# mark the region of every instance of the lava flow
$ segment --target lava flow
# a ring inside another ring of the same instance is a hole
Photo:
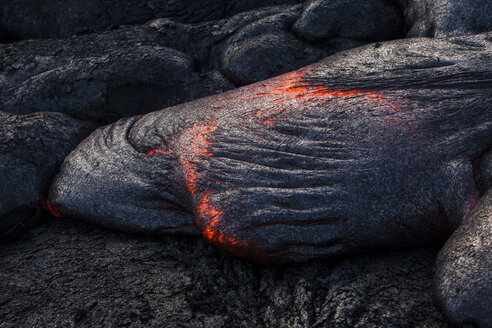
[[[206,223],[202,231],[204,236],[207,240],[215,242],[225,246],[246,246],[247,244],[236,239],[230,236],[223,234],[220,225],[223,224],[223,219],[224,211],[218,208],[212,202],[210,198],[211,191],[207,191],[201,198],[196,208],[197,210],[197,214],[202,218],[206,218]]]
[[[173,147],[177,159],[182,170],[182,178],[195,203],[196,223],[206,239],[232,253],[238,254],[246,251],[246,246],[251,248],[248,242],[241,240],[234,236],[224,234],[225,218],[225,209],[214,203],[212,195],[213,191],[205,187],[203,180],[207,178],[207,173],[202,166],[197,164],[200,160],[214,156],[210,149],[213,144],[211,137],[219,127],[216,119],[203,119],[183,129],[176,138]],[[295,115],[301,115],[312,106],[300,106],[296,99],[302,98],[314,100],[321,104],[333,98],[347,100],[352,97],[358,96],[380,104],[395,111],[403,111],[401,107],[392,103],[384,94],[363,90],[331,90],[321,85],[309,85],[305,79],[306,73],[297,71],[272,80],[269,84],[258,87],[263,91],[251,96],[247,95],[233,100],[240,104],[239,111],[253,109],[253,116],[261,120],[271,127],[276,124],[275,117],[282,112],[288,111]],[[149,156],[157,153],[170,154],[169,152],[159,149],[153,149],[146,152]],[[218,110],[225,104],[219,105],[215,104],[214,108]],[[261,254],[259,250],[254,250],[256,254]],[[263,100],[259,102],[254,101],[259,98]]]
[[[284,75],[279,78],[274,80],[271,87],[268,85],[268,92],[259,92],[253,97],[260,98],[267,96],[273,98],[272,102],[277,104],[281,103],[282,105],[271,106],[270,108],[266,108],[258,109],[253,116],[264,119],[264,122],[271,126],[275,126],[275,122],[272,117],[285,111],[289,108],[289,101],[301,98],[309,100],[315,100],[322,104],[331,99],[340,99],[347,102],[351,97],[359,96],[377,103],[386,107],[389,107],[396,112],[405,110],[400,106],[391,102],[389,98],[382,93],[366,90],[351,90],[329,89],[325,86],[321,85],[311,85],[305,80],[306,72],[299,71],[295,71]],[[391,123],[398,124],[402,122],[397,121]]]
[[[180,135],[178,144],[181,149],[187,149],[179,155],[178,159],[183,170],[185,183],[191,195],[195,195],[198,191],[199,185],[199,169],[196,161],[204,157],[210,157],[214,154],[208,149],[213,143],[209,140],[210,136],[217,130],[216,120],[205,120],[186,129]],[[201,228],[204,236],[208,241],[213,242],[230,250],[236,245],[247,246],[243,243],[231,236],[225,235],[222,231],[221,225],[224,220],[224,211],[215,205],[211,200],[211,190],[206,190],[201,197],[197,197],[196,202],[197,225]]]

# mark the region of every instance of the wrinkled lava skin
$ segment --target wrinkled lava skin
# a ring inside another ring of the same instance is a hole
[[[124,119],[97,130],[66,158],[49,194],[50,205],[64,216],[75,217],[113,229],[134,233],[153,235],[173,233],[201,234],[211,243],[231,254],[259,262],[279,262],[300,261],[375,248],[391,248],[443,242],[471,213],[485,190],[480,191],[474,178],[481,176],[477,171],[490,172],[490,162],[478,163],[492,144],[492,33],[445,39],[421,39],[401,40],[371,45],[337,54],[311,66],[268,80],[218,95],[141,116]],[[490,260],[490,246],[476,256]],[[447,295],[442,284],[437,284],[437,295]],[[455,278],[470,276],[464,268]],[[480,202],[491,203],[490,193]],[[489,224],[482,227],[490,232]],[[484,272],[482,278],[490,280]]]

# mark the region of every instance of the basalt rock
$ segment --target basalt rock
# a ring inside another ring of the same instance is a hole
[[[423,36],[436,37],[458,36],[461,35],[473,34],[492,30],[492,1],[484,0],[398,0],[404,10],[405,22],[408,31],[406,36],[411,37]]]
[[[454,327],[492,327],[492,278],[491,274],[492,260],[492,189],[480,200],[473,212],[464,222],[446,243],[440,252],[437,261],[437,270],[435,276],[436,302],[438,306]]]
[[[337,52],[363,45],[371,42],[395,39],[403,36],[403,18],[397,6],[386,1],[311,1],[306,3],[301,11],[301,7],[293,7],[290,11],[267,17],[248,25],[229,38],[226,46],[221,56],[221,69],[227,77],[237,85],[246,85],[296,69],[319,60]]]
[[[175,104],[198,98],[211,93],[208,89],[207,81],[201,78],[193,69],[193,64],[190,58],[181,52],[168,48],[133,44],[129,44],[122,48],[107,52],[95,57],[75,58],[66,63],[60,60],[57,66],[27,78],[18,84],[12,83],[2,94],[0,107],[6,111],[17,114],[24,114],[41,111],[55,111],[65,113],[79,119],[108,123],[123,117],[160,109]],[[58,56],[46,60],[49,67],[52,59],[56,64]],[[13,75],[27,74],[21,70]]]
[[[49,110],[64,112],[76,118],[106,123],[112,122],[119,118],[148,112],[236,88],[218,70],[218,58],[226,38],[251,22],[289,9],[290,7],[281,6],[261,9],[224,20],[196,25],[187,25],[164,19],[155,20],[141,26],[122,28],[114,31],[56,40],[36,40],[0,45],[0,109],[17,114],[22,114]]]
[[[260,81],[310,64],[337,52],[366,44],[367,42],[335,36],[322,43],[304,41],[291,32],[292,27],[300,15],[300,7],[295,7],[289,12],[285,12],[264,18],[245,27],[229,38],[221,55],[221,70],[235,85],[245,85]],[[315,28],[314,22],[310,27]]]
[[[32,226],[40,222],[42,204],[46,199],[47,190],[62,161],[75,146],[94,129],[94,125],[72,119],[62,114],[56,113],[43,113],[21,116],[0,112],[0,174],[2,181],[0,188],[0,241],[4,241],[22,233]]]
[[[55,40],[34,40],[0,45],[0,109],[11,113],[22,114],[44,111],[59,111],[80,119],[108,123],[125,116],[138,115],[225,91],[241,85],[259,81],[309,64],[336,52],[361,45],[367,42],[347,38],[335,37],[320,43],[303,40],[289,31],[301,13],[301,6],[274,6],[239,14],[227,19],[193,25],[184,24],[165,19],[159,19],[140,26],[127,27],[102,33]]]
[[[128,0],[89,0],[81,2],[76,0],[61,1],[57,0],[46,0],[42,2],[34,0],[4,0],[0,8],[0,25],[18,40],[29,38],[52,38],[69,37],[76,34],[83,34],[117,28],[121,25],[141,24],[154,18],[171,18],[175,21],[186,23],[197,23],[221,19],[245,11],[261,7],[283,4],[299,4],[300,0],[182,0],[178,1],[168,0],[163,1],[159,0],[140,1]]]
[[[379,41],[390,40],[402,37],[403,33],[403,18],[400,10],[395,3],[385,0],[374,0],[370,1],[364,0],[343,0],[339,1],[329,0],[310,0],[305,3],[302,14],[294,26],[294,30],[297,34],[306,39],[316,41],[331,39],[337,37],[363,41]]]
[[[379,253],[337,261],[320,261],[306,264],[263,267],[222,254],[199,238],[166,237],[162,239],[137,237],[104,230],[72,220],[58,219],[33,229],[21,238],[7,245],[0,245],[0,315],[3,328],[32,327],[119,327],[124,326],[148,328],[161,327],[273,327],[365,328],[394,327],[448,327],[432,303],[431,289],[435,251],[419,250]]]
[[[483,195],[492,188],[492,147],[475,161],[476,171],[475,180],[480,191]]]

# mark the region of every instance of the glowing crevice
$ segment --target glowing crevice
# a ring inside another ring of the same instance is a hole
[[[46,199],[44,205],[45,210],[46,210],[53,216],[57,218],[62,218],[63,216],[61,213],[60,209],[58,208],[53,207],[48,199]]]
[[[268,92],[257,93],[254,98],[265,97],[273,98],[271,102],[286,104],[281,107],[276,106],[269,108],[263,108],[259,109],[254,113],[254,117],[263,119],[265,123],[271,126],[275,126],[274,116],[286,111],[288,108],[289,101],[302,98],[308,100],[316,101],[322,104],[332,99],[337,99],[347,101],[351,98],[356,97],[361,97],[365,99],[379,104],[384,107],[389,108],[394,112],[400,112],[405,110],[402,106],[393,103],[389,97],[382,93],[369,90],[352,89],[354,90],[329,89],[323,85],[311,85],[305,80],[306,72],[300,71],[294,71],[274,80],[273,85],[268,87]],[[389,118],[388,123],[398,125],[403,122]],[[418,123],[411,123],[411,132],[415,132]],[[297,110],[298,114],[304,113]],[[299,107],[295,106],[296,110]]]
[[[152,155],[158,153],[164,154],[171,155],[171,152],[162,150],[163,149],[159,149],[155,148],[157,149],[152,149],[146,152],[147,155]]]

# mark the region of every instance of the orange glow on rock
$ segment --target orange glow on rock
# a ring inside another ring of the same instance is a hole
[[[230,236],[225,235],[221,230],[221,226],[223,223],[223,211],[215,206],[212,202],[210,196],[212,191],[207,191],[200,199],[196,207],[197,214],[201,219],[206,222],[203,231],[202,231],[205,238],[210,242],[218,243],[220,245],[224,247],[239,246],[247,246],[247,243],[241,242],[235,238]]]
[[[198,168],[196,161],[203,157],[209,157],[214,155],[209,150],[209,148],[213,143],[209,141],[209,137],[216,131],[217,127],[214,120],[210,121],[206,121],[203,123],[198,123],[184,130],[179,138],[181,143],[185,143],[179,148],[182,149],[181,153],[178,157],[180,163],[184,171],[184,180],[187,187],[191,194],[194,195],[197,191],[199,183],[197,170]]]
[[[329,89],[323,85],[312,85],[305,80],[306,72],[300,71],[294,71],[273,80],[271,85],[266,86],[267,92],[262,92],[255,94],[254,98],[265,97],[270,97],[274,99],[270,100],[275,103],[281,103],[286,104],[282,107],[276,106],[272,106],[269,108],[263,108],[259,109],[254,113],[254,117],[262,118],[264,122],[271,126],[275,126],[274,116],[287,110],[290,101],[301,98],[311,101],[315,101],[322,104],[332,99],[347,101],[351,98],[356,97],[361,97],[366,100],[377,103],[396,112],[404,111],[404,108],[399,105],[393,103],[390,98],[383,93],[369,90],[351,90]],[[402,122],[391,118],[386,121],[396,125]],[[416,128],[414,124],[410,130],[413,134]],[[303,112],[296,111],[298,114]],[[296,109],[299,108],[293,104]]]
[[[146,154],[148,155],[152,155],[157,153],[168,154],[166,155],[171,155],[171,153],[170,152],[159,149],[151,149],[153,150],[149,150]]]
[[[202,232],[206,240],[237,256],[250,257],[253,253],[260,262],[269,262],[268,256],[259,249],[238,235],[230,234],[227,229],[227,209],[213,201],[213,190],[208,179],[205,165],[206,159],[214,156],[212,147],[214,143],[212,137],[219,127],[222,117],[218,120],[219,115],[229,116],[234,115],[233,119],[238,120],[237,124],[249,123],[251,119],[261,124],[264,130],[271,129],[278,123],[280,118],[290,116],[299,116],[331,100],[348,101],[358,96],[357,103],[368,101],[374,109],[374,103],[389,113],[404,111],[404,107],[394,104],[388,96],[380,92],[368,90],[350,90],[330,89],[322,85],[312,85],[306,79],[306,72],[301,70],[293,72],[257,85],[258,93],[239,92],[232,97],[212,104],[214,118],[197,121],[181,129],[172,142],[171,152],[156,148],[148,151],[148,155],[159,154],[174,154],[180,168],[183,182],[190,194],[195,208],[196,224]],[[335,220],[321,220],[313,222],[290,222],[286,224],[305,226],[312,226],[335,223]],[[397,126],[408,125],[415,129],[412,122],[406,124],[395,117],[385,117],[386,122]],[[222,108],[230,109],[226,114],[221,113]],[[240,121],[245,117],[250,119],[246,122]],[[216,186],[220,186],[221,181],[215,181]],[[231,108],[231,102],[239,105]]]
[[[61,213],[60,209],[52,207],[52,206],[49,200],[47,199],[46,198],[44,205],[45,210],[46,210],[53,216],[58,218],[62,218],[63,216]]]

